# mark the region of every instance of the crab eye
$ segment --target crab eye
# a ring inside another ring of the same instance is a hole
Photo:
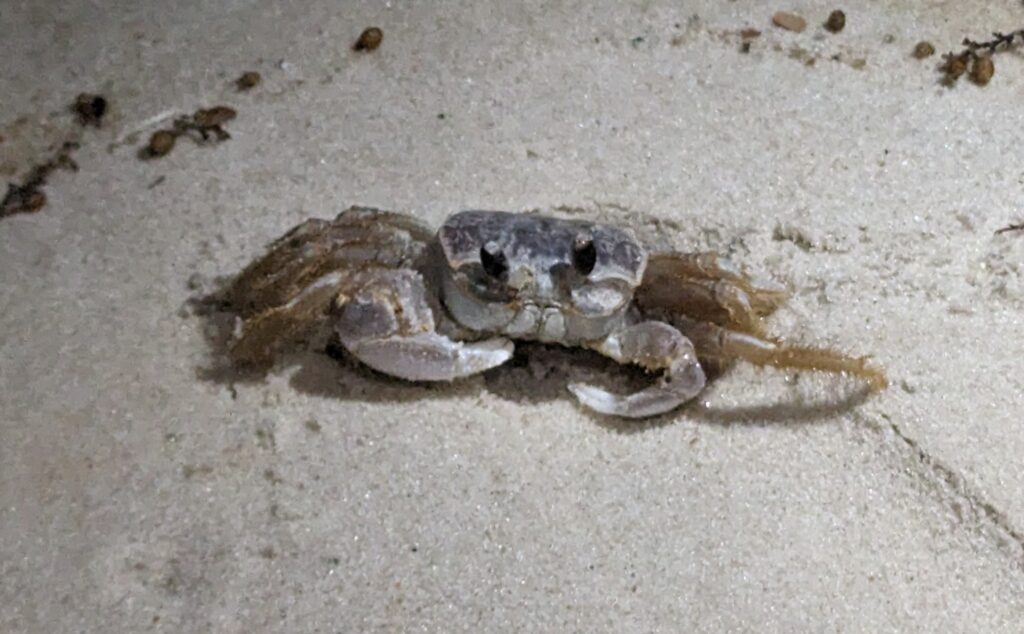
[[[585,276],[589,275],[593,270],[596,264],[597,256],[596,248],[592,238],[588,235],[581,235],[576,238],[573,244],[573,265],[578,272]]]
[[[480,262],[486,274],[495,279],[502,279],[508,274],[508,262],[506,257],[497,243],[493,241],[489,241],[480,248]]]

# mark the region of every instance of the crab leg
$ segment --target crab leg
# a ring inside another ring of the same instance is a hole
[[[268,367],[272,361],[275,353],[283,344],[291,342],[313,329],[316,324],[323,323],[327,309],[343,284],[345,277],[342,272],[333,272],[316,280],[287,303],[264,311],[244,322],[241,335],[231,346],[231,355],[237,362],[257,367]]]
[[[425,250],[432,234],[414,219],[400,214],[362,207],[353,207],[338,215],[334,221],[315,219],[305,221],[271,244],[268,253],[243,270],[224,293],[224,302],[246,319],[289,302],[316,280],[333,271],[351,271],[373,267],[397,268],[414,266]]]
[[[680,312],[715,323],[728,324],[744,332],[761,334],[765,331],[761,318],[752,306],[749,296],[740,288],[731,282],[694,279],[674,280],[667,284],[653,283],[639,291],[641,301],[645,307],[658,306],[673,306],[673,312]]]
[[[650,257],[642,285],[637,291],[637,301],[646,310],[665,310],[672,314],[684,314],[696,319],[707,321],[757,335],[763,334],[762,317],[771,313],[785,300],[786,294],[784,287],[769,281],[757,280],[741,273],[727,260],[714,253],[662,254]]]
[[[352,207],[338,215],[333,221],[314,219],[305,221],[271,244],[268,253],[248,266],[220,295],[218,300],[244,320],[241,335],[234,343],[231,352],[236,362],[261,367],[269,366],[277,350],[325,324],[338,296],[353,293],[378,271],[398,270],[420,266],[433,233],[413,218],[401,214],[362,207]]]
[[[341,295],[337,302],[337,314],[334,328],[345,348],[362,362],[378,371],[404,379],[426,381],[448,381],[478,373],[499,365],[511,358],[514,345],[505,338],[496,338],[470,343],[459,342],[436,332],[433,310],[429,304],[422,276],[413,269],[371,271],[362,277],[357,290],[350,296]]]
[[[705,322],[696,322],[682,318],[674,321],[694,343],[701,359],[719,361],[739,359],[761,366],[810,370],[852,375],[864,379],[873,390],[883,389],[889,384],[883,370],[871,365],[867,357],[852,357],[829,349],[789,345],[731,330]]]
[[[717,281],[728,281],[748,295],[752,306],[757,313],[763,315],[771,313],[785,300],[787,294],[785,288],[779,284],[770,280],[756,278],[742,272],[730,260],[713,252],[698,252],[681,254],[657,254],[650,257],[646,274],[681,279]]]
[[[574,383],[568,387],[583,405],[600,413],[631,418],[641,418],[666,412],[693,398],[705,385],[705,375],[697,359],[693,345],[678,330],[662,322],[646,321],[628,327],[611,335],[592,347],[597,351],[621,363],[635,363],[649,370],[664,370],[664,375],[652,386],[629,395],[615,394],[593,385]]]

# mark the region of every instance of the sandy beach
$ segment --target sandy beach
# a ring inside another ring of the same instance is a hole
[[[793,632],[1020,632],[1024,625],[1024,231],[995,232],[1023,219],[1024,64],[1018,52],[996,52],[989,84],[941,85],[941,53],[961,50],[961,40],[1024,27],[1020,3],[730,2],[272,2],[257,0],[104,3],[0,0],[4,58],[0,73],[0,175],[15,184],[69,140],[76,171],[61,165],[48,174],[41,209],[0,218],[0,626],[3,632]],[[544,210],[622,225],[653,244],[687,251],[712,250],[785,285],[793,294],[768,325],[788,341],[872,356],[892,380],[888,390],[867,396],[853,378],[735,366],[673,414],[638,423],[606,419],[584,411],[564,389],[572,379],[618,371],[592,353],[527,344],[509,365],[451,385],[403,384],[315,348],[288,353],[264,379],[241,380],[211,372],[210,324],[193,303],[261,254],[266,244],[308,217],[330,218],[355,203],[406,212],[436,226],[458,209]],[[236,110],[227,141],[199,144],[182,135],[165,157],[139,158],[148,138],[180,116],[217,105]],[[100,126],[82,125],[67,108],[84,91],[108,100]],[[380,48],[355,52],[351,45],[368,25],[383,31]],[[772,25],[780,9],[806,18],[802,33]],[[821,25],[836,7],[845,10],[845,28],[833,34]],[[240,92],[235,81],[246,70],[261,74],[259,84]],[[924,39],[938,51],[924,60],[911,54]]]

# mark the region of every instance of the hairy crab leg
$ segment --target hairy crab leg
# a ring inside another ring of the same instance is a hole
[[[362,276],[357,290],[349,296],[338,297],[335,330],[344,347],[363,363],[383,373],[410,380],[433,381],[449,381],[482,372],[505,362],[512,356],[513,346],[509,339],[497,338],[468,343],[456,341],[436,331],[433,311],[427,299],[427,292],[422,276],[412,269],[374,271]]]
[[[830,349],[789,345],[744,333],[733,331],[710,323],[693,321],[682,318],[673,321],[692,340],[701,359],[723,362],[738,359],[760,366],[830,372],[855,376],[863,380],[876,392],[889,386],[884,370],[871,365],[867,357],[852,357]]]
[[[637,295],[638,304],[647,312],[666,311],[670,314],[685,314],[695,319],[726,325],[741,331],[762,336],[765,332],[761,316],[755,311],[747,294],[740,288],[730,281],[717,281],[697,279],[677,279],[667,283],[656,280],[638,290]]]
[[[705,385],[705,375],[697,359],[693,345],[678,330],[663,322],[645,321],[626,328],[608,337],[592,347],[597,351],[621,363],[632,363],[640,365],[648,370],[665,370],[663,374],[653,386],[628,395],[615,394],[594,385],[575,383],[568,387],[583,405],[599,413],[630,418],[641,418],[668,412],[697,395]]]
[[[771,281],[756,279],[743,274],[730,262],[713,252],[683,254],[656,254],[649,259],[642,285],[637,291],[637,302],[646,309],[661,309],[753,333],[760,333],[762,329],[760,318],[769,315],[785,301],[787,294],[784,287]]]
[[[351,207],[331,221],[315,219],[305,221],[269,245],[267,253],[244,269],[215,299],[243,319],[242,332],[231,348],[231,355],[236,362],[267,368],[280,347],[312,332],[316,327],[323,326],[337,297],[357,290],[361,279],[375,270],[394,270],[422,266],[434,232],[414,218],[401,214],[363,207]]]
[[[328,308],[343,286],[346,276],[340,272],[334,272],[323,276],[308,286],[288,303],[265,310],[244,322],[241,334],[231,347],[231,356],[237,362],[258,367],[267,367],[282,344],[294,341],[311,330],[326,319]]]
[[[480,371],[506,361],[512,350],[505,340],[463,344],[434,331],[434,313],[445,327],[442,311],[427,304],[432,295],[424,290],[419,270],[427,270],[428,251],[434,236],[433,230],[412,216],[365,207],[351,207],[330,221],[315,219],[304,221],[268,247],[267,253],[244,269],[216,299],[243,320],[242,333],[230,348],[235,362],[266,369],[282,346],[324,327],[332,315],[337,325],[348,326],[344,314],[352,315],[351,298],[366,298],[368,292],[394,300],[397,294],[410,293],[392,302],[394,311],[410,310],[398,322],[410,332],[378,333],[380,337],[362,337],[339,328],[342,339],[357,356],[379,370],[405,378],[438,379],[454,378]],[[415,285],[400,286],[399,281],[415,278]],[[397,289],[381,289],[388,284],[399,284]]]
[[[226,303],[244,318],[287,302],[290,289],[301,289],[303,280],[316,279],[322,254],[316,245],[330,224],[327,220],[311,219],[302,223],[271,244],[266,254],[246,267],[223,293]]]
[[[243,270],[224,293],[225,303],[246,318],[287,303],[300,294],[304,288],[329,272],[377,266],[395,268],[413,266],[421,259],[432,237],[430,230],[413,218],[400,214],[362,207],[353,207],[338,215],[333,221],[314,219],[305,221],[271,244],[266,254]]]

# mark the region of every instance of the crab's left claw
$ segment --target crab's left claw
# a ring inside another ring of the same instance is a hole
[[[672,326],[661,322],[647,321],[626,328],[611,335],[594,346],[595,350],[621,363],[635,363],[649,370],[665,370],[655,385],[629,395],[615,394],[593,385],[574,383],[568,387],[583,405],[599,413],[630,418],[641,418],[668,412],[697,395],[705,387],[706,379],[691,342]]]

